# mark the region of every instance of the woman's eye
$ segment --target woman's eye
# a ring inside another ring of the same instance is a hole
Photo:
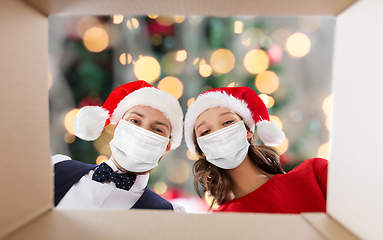
[[[228,120],[230,121],[226,121],[222,124],[223,126],[228,125],[234,122],[234,120]]]
[[[130,119],[131,122],[135,124],[138,124],[140,122],[138,120],[134,119]]]
[[[207,130],[205,131],[199,136],[203,136],[209,133],[210,131],[211,130]]]

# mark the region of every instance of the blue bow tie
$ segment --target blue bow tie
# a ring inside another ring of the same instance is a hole
[[[135,182],[136,178],[136,175],[124,173],[120,174],[119,173],[115,173],[111,167],[105,163],[101,163],[97,169],[95,171],[92,177],[92,180],[100,182],[109,181],[107,180],[113,181],[116,185],[117,188],[123,189],[128,191],[132,186]]]

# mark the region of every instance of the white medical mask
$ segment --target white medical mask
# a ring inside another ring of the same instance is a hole
[[[208,161],[218,167],[225,169],[232,169],[238,167],[243,161],[247,154],[250,145],[247,139],[247,131],[243,121],[241,121],[204,136],[197,138],[198,144],[202,151],[205,155],[207,160]]]
[[[121,167],[132,172],[144,172],[152,169],[157,166],[160,158],[164,153],[169,142],[169,138],[164,137],[121,119],[114,132],[114,137],[109,144],[114,158]]]

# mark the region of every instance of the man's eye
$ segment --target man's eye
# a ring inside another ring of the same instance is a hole
[[[210,131],[211,130],[207,130],[205,131],[199,136],[203,136],[209,133]]]
[[[228,125],[234,122],[234,120],[228,120],[230,121],[226,121],[222,124],[223,126]]]
[[[159,129],[160,128],[155,128],[154,130],[159,133],[163,133],[163,130]]]

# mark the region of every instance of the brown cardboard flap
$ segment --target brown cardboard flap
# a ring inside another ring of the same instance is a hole
[[[16,240],[28,239],[32,236],[36,239],[69,239],[73,240],[78,239],[164,239],[171,240],[188,239],[192,240],[197,239],[281,239],[308,240],[325,239],[300,215],[260,214],[218,213],[210,214],[193,214],[175,213],[171,211],[158,211],[138,210],[122,211],[100,210],[96,211],[86,210],[77,211],[63,210],[52,210],[35,220],[19,231],[8,238],[10,240],[18,239]]]
[[[327,214],[319,213],[306,213],[302,214],[302,216],[307,222],[311,224],[313,228],[317,230],[325,239],[332,240],[340,240],[338,239],[347,240],[357,240],[358,238],[350,232],[344,227]]]
[[[173,15],[177,14],[192,15],[215,15],[222,16],[235,15],[292,16],[304,15],[309,16],[335,16],[352,4],[356,0],[313,0],[309,1],[305,0],[238,0],[234,1],[230,0],[212,0],[208,1],[202,0],[181,0],[177,1],[169,0],[162,1],[148,0],[138,0],[134,1],[118,0],[101,1],[87,0],[24,0],[41,11],[48,15],[53,14],[70,14],[93,15],[128,14],[160,14]]]
[[[1,172],[0,187],[1,191],[0,206],[0,238],[33,219],[51,208],[53,188],[52,171],[49,158],[49,138],[47,74],[47,18],[23,2],[11,0],[2,0],[0,10],[0,27],[1,31],[0,44],[0,54],[1,58],[0,69],[0,104],[1,122],[0,126]]]

